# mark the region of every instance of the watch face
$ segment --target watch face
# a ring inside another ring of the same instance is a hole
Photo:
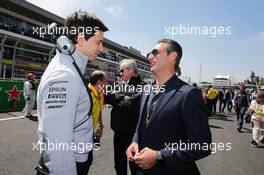
[[[162,156],[160,151],[158,151],[157,154],[157,158],[158,160],[162,160]]]

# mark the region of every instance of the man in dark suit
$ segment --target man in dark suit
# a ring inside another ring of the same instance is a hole
[[[143,86],[145,83],[141,79],[139,73],[138,75],[138,70],[136,61],[131,59],[125,59],[120,62],[120,80],[125,81],[117,86],[121,87],[116,89],[116,93],[108,94],[105,95],[105,104],[111,104],[113,107],[111,111],[111,127],[114,132],[114,164],[116,175],[127,175],[127,163],[128,163],[126,154],[126,150],[130,144],[134,135],[138,121],[138,110],[140,95],[136,90],[130,90],[135,88],[138,86]],[[129,162],[129,166],[131,171],[131,175],[136,175],[135,166],[133,162]]]
[[[211,153],[210,147],[211,139],[211,133],[208,124],[207,110],[203,102],[202,96],[198,88],[189,85],[178,78],[175,71],[179,65],[182,54],[182,48],[176,41],[168,39],[163,39],[158,42],[156,46],[148,56],[150,64],[150,69],[154,74],[156,79],[154,84],[148,88],[143,89],[154,89],[151,91],[142,93],[140,108],[140,119],[132,143],[127,150],[128,159],[135,162],[139,167],[137,174],[152,175],[159,175],[163,174],[170,175],[193,175],[200,174],[195,162],[197,160],[207,156]],[[152,88],[154,85],[160,87],[160,89]]]

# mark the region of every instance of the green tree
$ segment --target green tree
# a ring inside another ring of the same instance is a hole
[[[255,71],[251,71],[250,77],[251,83],[252,84],[254,84],[255,86],[256,82],[255,84],[256,80],[256,76],[254,72]]]
[[[251,81],[248,79],[247,79],[243,81],[245,82],[243,83],[247,84],[251,84]]]
[[[255,80],[256,85],[258,85],[259,87],[260,78],[261,77],[257,76],[256,75]]]

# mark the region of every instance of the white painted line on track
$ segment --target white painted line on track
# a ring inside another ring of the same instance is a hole
[[[6,121],[10,120],[21,119],[26,118],[23,116],[19,116],[17,117],[12,117],[0,119],[0,121]]]
[[[2,121],[14,120],[19,119],[23,119],[26,117],[24,116],[19,116],[15,117],[11,117],[0,119],[0,123]],[[33,116],[37,116],[37,114],[33,114]]]

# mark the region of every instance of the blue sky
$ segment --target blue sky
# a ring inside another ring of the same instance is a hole
[[[182,72],[183,76],[190,76],[193,81],[199,81],[200,64],[202,68],[202,80],[211,81],[215,75],[232,75],[236,81],[240,81],[249,77],[251,70],[255,71],[256,75],[264,77],[264,70],[262,64],[264,60],[264,1],[260,0],[224,0],[220,1],[216,0],[186,0],[182,1],[176,0],[125,0],[44,0],[27,0],[30,2],[39,6],[60,16],[64,17],[76,10],[80,9],[95,13],[109,27],[110,31],[105,34],[106,37],[122,45],[131,46],[141,51],[144,55],[153,48],[158,40],[164,38],[170,38],[179,42],[183,48],[183,57],[181,61]],[[223,28],[222,34],[212,37],[212,33],[207,33],[193,34],[181,32],[170,36],[166,30],[169,26],[174,27],[174,31],[179,30],[180,25],[187,28],[194,27],[198,27],[203,32],[205,28],[210,29],[214,27],[218,28]],[[231,34],[226,31],[228,26]]]

